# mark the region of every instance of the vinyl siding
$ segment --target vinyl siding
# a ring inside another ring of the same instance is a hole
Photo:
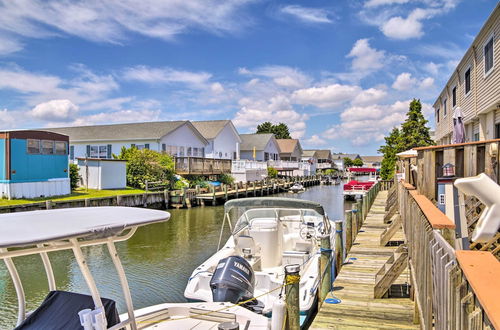
[[[5,175],[6,157],[5,150],[5,139],[0,139],[0,180],[5,180],[6,176]]]

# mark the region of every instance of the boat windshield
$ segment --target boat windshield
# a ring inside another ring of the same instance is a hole
[[[236,222],[233,232],[234,235],[239,232],[250,224],[253,219],[261,218],[274,219],[281,221],[313,222],[324,222],[324,216],[320,214],[316,211],[311,209],[298,209],[276,208],[258,208],[249,209],[242,208],[231,210],[231,213],[236,213],[228,216],[232,223]]]

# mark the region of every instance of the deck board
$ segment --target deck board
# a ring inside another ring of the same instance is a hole
[[[387,198],[387,191],[381,191],[376,198],[352,247],[348,254],[348,263],[344,264],[334,283],[333,295],[342,301],[338,304],[323,304],[315,317],[310,329],[419,329],[419,325],[413,324],[413,316],[414,304],[410,299],[404,298],[374,299],[373,294],[375,282],[375,276],[378,271],[396,249],[397,246],[381,247],[379,243],[381,234],[388,225],[383,223],[385,211],[385,202]],[[409,282],[409,273],[407,268],[394,284],[403,284]],[[405,239],[400,228],[391,240],[399,241]]]

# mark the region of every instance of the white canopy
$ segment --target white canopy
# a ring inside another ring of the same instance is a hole
[[[78,237],[87,238],[104,238],[114,236],[126,229],[147,224],[166,221],[171,217],[169,212],[157,210],[116,206],[118,207],[91,207],[47,210],[12,213],[0,215],[0,248],[17,247],[52,241]]]
[[[408,158],[417,157],[418,154],[416,150],[412,149],[395,154],[399,157],[402,158]]]

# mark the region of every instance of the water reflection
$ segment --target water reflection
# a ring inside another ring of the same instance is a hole
[[[194,268],[216,251],[223,215],[223,206],[176,210],[169,210],[172,216],[170,221],[140,228],[130,240],[116,244],[129,281],[135,309],[165,302],[184,302],[183,292],[187,281]],[[105,246],[96,246],[83,249],[91,270],[95,278],[101,295],[116,300],[120,312],[124,312],[125,306],[114,266]],[[46,295],[48,288],[45,274],[41,260],[36,256],[16,258],[15,262],[23,282],[26,294],[28,311],[36,308]],[[81,274],[69,251],[49,253],[52,262],[59,290],[66,290],[89,294]],[[322,186],[312,187],[300,194],[285,193],[280,196],[310,200],[321,203],[332,220],[344,218],[344,203],[341,184],[337,186]],[[17,300],[14,289],[4,264],[0,262],[0,329],[10,328],[14,326],[17,313]],[[223,236],[227,239],[229,232],[227,228]]]

